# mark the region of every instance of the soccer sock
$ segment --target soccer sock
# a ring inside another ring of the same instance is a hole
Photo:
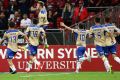
[[[104,61],[104,65],[106,69],[107,73],[110,69],[110,65],[108,59],[105,57],[103,57],[102,60]]]
[[[77,61],[76,68],[76,70],[79,70],[81,67],[81,65],[79,61]]]
[[[47,39],[45,37],[45,45],[47,45]]]
[[[10,68],[11,68],[13,72],[17,70],[16,69],[14,65],[11,65]]]
[[[34,62],[30,61],[29,61],[27,65],[28,65],[28,68],[32,68],[32,63]]]
[[[114,57],[114,60],[120,64],[120,58],[118,57]]]
[[[40,62],[37,61],[36,57],[34,57],[33,60],[34,63],[38,65],[40,65]]]

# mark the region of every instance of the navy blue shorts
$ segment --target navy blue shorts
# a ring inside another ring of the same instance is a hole
[[[84,56],[86,48],[84,47],[78,47],[76,51],[77,59],[78,61],[80,57],[81,58]]]
[[[117,50],[116,49],[116,44],[115,44],[111,46],[106,46],[105,49],[105,54],[106,56],[110,54],[116,54]]]
[[[100,56],[104,55],[105,49],[105,47],[96,45],[96,50]]]
[[[9,59],[13,59],[13,58],[17,52],[12,51],[11,49],[7,48],[6,58]]]
[[[29,47],[30,55],[35,56],[37,54],[37,50],[38,46],[29,45]]]

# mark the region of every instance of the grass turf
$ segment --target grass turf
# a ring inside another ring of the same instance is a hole
[[[112,74],[104,72],[82,72],[78,73],[68,72],[70,73],[66,72],[67,73],[59,72],[36,72],[38,73],[34,72],[29,72],[31,73],[20,73],[14,74],[4,73],[0,73],[0,80],[120,80],[120,72],[114,72],[114,74]]]

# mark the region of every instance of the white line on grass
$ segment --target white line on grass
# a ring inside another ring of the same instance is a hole
[[[26,78],[31,77],[44,76],[48,76],[52,75],[56,76],[66,74],[73,74],[71,73],[57,73],[53,74],[46,74],[42,75],[44,74],[38,75],[31,75],[25,76],[21,76],[19,77]]]

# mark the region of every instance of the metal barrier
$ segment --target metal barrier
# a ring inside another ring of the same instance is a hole
[[[65,33],[63,28],[63,30],[55,29],[47,29],[46,32],[47,36],[48,44],[53,45],[65,45],[66,44],[65,41]],[[24,44],[27,42],[22,38],[24,37],[19,36],[18,39],[18,43],[20,44]],[[2,39],[3,35],[5,31],[6,30],[0,30],[0,39]],[[4,45],[8,42],[5,40],[3,44]]]

